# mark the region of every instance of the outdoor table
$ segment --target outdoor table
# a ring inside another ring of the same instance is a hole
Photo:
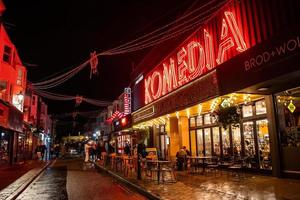
[[[157,171],[157,181],[159,184],[160,180],[160,174],[162,167],[161,169],[161,165],[166,164],[168,164],[172,162],[170,161],[156,160],[146,160],[146,163],[152,163],[156,164],[158,168]],[[164,181],[163,179],[162,181]]]
[[[205,170],[205,160],[208,159],[212,159],[212,156],[189,156],[188,159],[190,159],[190,163],[192,163],[191,159],[192,161],[193,159],[197,162],[195,163],[199,163],[198,160],[202,160],[202,174],[204,174]]]

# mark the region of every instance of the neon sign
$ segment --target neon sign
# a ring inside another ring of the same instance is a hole
[[[144,79],[145,93],[145,105],[175,90],[198,77],[203,75],[234,56],[246,50],[247,46],[239,26],[233,13],[229,11],[225,11],[222,15],[221,26],[218,27],[220,35],[211,35],[217,31],[211,31],[208,26],[196,33],[175,52],[168,57],[159,65],[154,68]],[[200,34],[202,39],[198,39]]]

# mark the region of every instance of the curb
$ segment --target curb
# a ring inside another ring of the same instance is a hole
[[[95,165],[95,167],[107,173],[121,182],[137,191],[139,193],[145,196],[150,199],[156,200],[160,200],[161,198],[154,194],[146,190],[140,186],[131,182],[115,173],[109,170],[102,166],[101,166],[95,162],[91,162]]]
[[[33,176],[27,181],[18,188],[8,196],[5,200],[13,200],[17,198],[33,181],[50,165],[54,162],[52,161],[49,162],[43,167]],[[7,187],[9,187],[8,185]]]

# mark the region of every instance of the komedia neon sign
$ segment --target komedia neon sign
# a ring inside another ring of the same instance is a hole
[[[178,50],[176,54],[171,56],[147,75],[144,80],[145,92],[145,105],[173,91],[216,67],[216,66],[221,64],[227,59],[237,54],[246,50],[247,46],[244,40],[235,18],[232,12],[226,11],[222,20],[220,38],[217,45],[212,36],[207,29],[203,29],[203,39],[201,43],[197,40],[192,40]],[[235,51],[235,53],[230,55],[228,51]],[[216,45],[217,47],[217,51],[213,50]],[[215,52],[217,52],[217,57],[215,57]]]

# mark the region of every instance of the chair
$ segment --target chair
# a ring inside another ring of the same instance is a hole
[[[213,171],[216,177],[216,173],[220,167],[219,162],[219,157],[214,156],[214,157],[207,162],[206,163],[206,167],[209,171]]]
[[[173,163],[171,162],[172,163],[164,164],[163,163],[163,167],[162,165],[160,170],[162,181],[162,182],[171,183],[175,183],[177,180],[176,176],[174,172]],[[159,179],[158,181],[160,181]]]

